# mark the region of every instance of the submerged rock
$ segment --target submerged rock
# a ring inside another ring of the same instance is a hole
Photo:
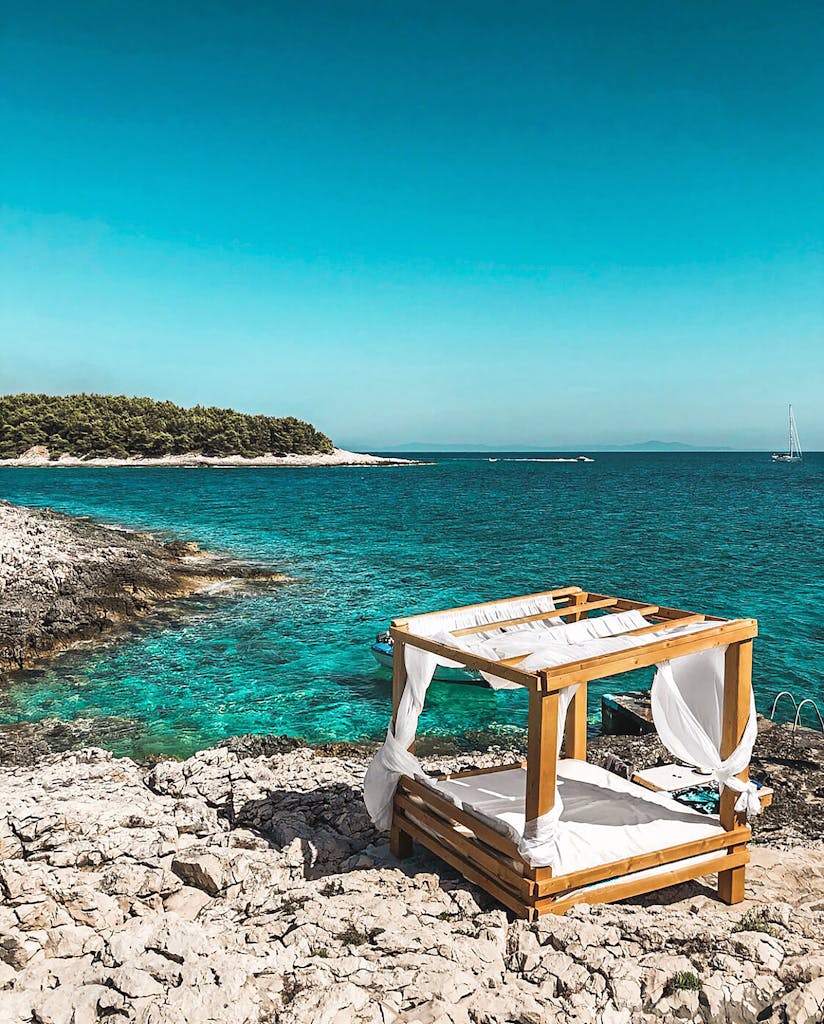
[[[94,748],[0,771],[0,1020],[13,1024],[114,1019],[149,1024],[208,1021],[285,1024],[390,1024],[394,1022],[628,1024],[682,1020],[710,1022],[820,1021],[824,1010],[824,847],[753,846],[746,905],[726,908],[699,881],[613,906],[584,906],[531,923],[513,920],[491,898],[422,850],[409,862],[397,863],[366,815],[361,796],[365,756],[326,757],[303,747],[248,757],[248,741],[201,752],[184,762],[162,761],[149,769]],[[499,752],[440,760],[443,770],[501,759]]]
[[[0,764],[35,765],[51,754],[78,749],[92,745],[116,746],[119,742],[128,741],[134,743],[147,732],[146,723],[139,719],[110,716],[83,717],[70,721],[48,718],[33,722],[3,723],[0,727]]]
[[[259,567],[205,555],[191,542],[175,541],[164,543],[148,535],[99,525],[85,518],[74,518],[49,509],[25,508],[0,501],[0,670],[28,668],[43,656],[83,640],[97,638],[117,624],[143,614],[162,601],[189,595],[213,583],[239,578],[283,582],[288,577]]]

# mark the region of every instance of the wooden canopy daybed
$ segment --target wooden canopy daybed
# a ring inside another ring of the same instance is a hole
[[[718,815],[705,815],[587,762],[587,682],[716,648],[726,648],[721,666],[723,706],[718,709],[721,759],[733,753],[750,724],[752,647],[758,624],[752,618],[732,620],[585,591],[572,586],[511,600],[513,608],[538,598],[549,601],[550,610],[506,616],[506,601],[449,610],[449,614],[479,611],[481,623],[450,631],[455,643],[428,635],[422,624],[432,615],[393,620],[391,633],[394,645],[393,690],[394,724],[407,680],[406,652],[409,646],[522,686],[529,691],[527,761],[436,777],[413,773],[399,775],[391,811],[391,848],[398,857],[409,856],[415,839],[517,914],[530,919],[548,912],[562,912],[578,902],[610,902],[717,872],[719,897],[728,904],[742,901],[750,834],[745,815],[734,809],[737,793],[724,786]],[[648,624],[625,635],[657,634],[637,646],[537,670],[524,670],[522,656],[494,660],[458,647],[461,636],[530,627],[570,623],[631,610],[640,613]],[[564,794],[559,861],[552,867],[531,865],[518,849],[525,823],[551,813],[558,792]],[[559,696],[567,687],[576,687],[564,722],[559,722]],[[562,756],[555,739],[564,731]],[[748,779],[746,767],[735,778]],[[701,631],[684,632],[685,625]]]

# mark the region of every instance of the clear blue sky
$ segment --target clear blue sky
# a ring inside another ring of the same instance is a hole
[[[0,7],[0,390],[121,392],[308,418],[344,445],[379,448],[409,441],[558,446],[657,438],[771,448],[784,440],[786,401],[794,401],[804,446],[824,448],[824,11],[821,2],[672,2],[484,3],[212,3],[42,3]]]

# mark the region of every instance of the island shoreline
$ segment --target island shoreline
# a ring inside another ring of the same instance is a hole
[[[309,454],[288,453],[283,455],[269,454],[251,457],[238,455],[214,456],[193,452],[178,455],[148,456],[132,456],[127,458],[75,456],[64,454],[53,458],[47,448],[36,447],[15,458],[0,459],[0,468],[302,468],[350,468],[420,466],[433,463],[399,457],[386,457],[334,448],[331,453],[318,452]]]

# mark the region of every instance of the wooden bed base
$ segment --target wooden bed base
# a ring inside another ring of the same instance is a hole
[[[475,818],[421,782],[406,777],[401,780],[395,799],[391,845],[396,857],[409,856],[414,839],[476,883],[519,916],[530,919],[547,912],[561,913],[577,902],[611,902],[746,864],[749,858],[744,844],[750,839],[750,828],[743,826],[709,837],[555,877],[546,869],[533,869],[524,863],[513,841]],[[638,873],[672,864],[671,870],[638,878]],[[495,769],[461,773],[463,777],[511,768],[510,764]],[[714,853],[712,860],[690,861]]]
[[[395,796],[391,837],[392,852],[402,858],[411,855],[413,841],[419,842],[519,916],[531,919],[548,912],[561,913],[577,903],[612,902],[717,872],[719,897],[727,904],[743,900],[750,829],[733,807],[737,795],[727,788],[722,792],[720,814],[723,833],[555,877],[549,867],[531,868],[520,855],[514,842],[418,780],[402,777]],[[526,817],[528,821],[550,811],[555,799],[559,692],[565,686],[581,684],[570,705],[565,724],[565,757],[586,760],[586,682],[654,664],[668,658],[726,645],[723,721],[721,756],[728,757],[740,741],[749,716],[753,638],[758,634],[755,619],[721,620],[712,616],[587,592],[576,586],[547,592],[559,606],[552,612],[507,619],[455,632],[459,635],[553,617],[575,622],[597,610],[606,613],[636,608],[654,624],[632,633],[664,630],[691,622],[714,620],[719,626],[684,636],[663,637],[653,643],[530,674],[517,667],[518,658],[498,663],[414,634],[415,618],[392,621],[394,645],[393,702],[395,715],[405,684],[404,648],[407,643],[518,683],[529,689],[527,760],[518,766],[526,768]],[[511,764],[456,774],[473,776],[517,767]],[[748,779],[746,769],[738,778]]]

